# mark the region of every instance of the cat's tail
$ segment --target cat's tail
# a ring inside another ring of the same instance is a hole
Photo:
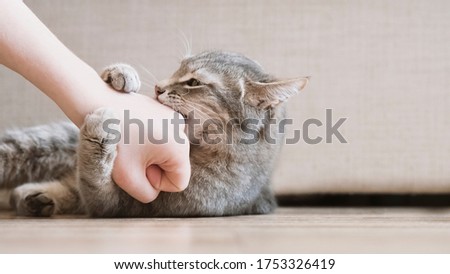
[[[59,178],[76,168],[76,151],[78,143],[78,128],[74,125],[70,123],[56,123],[53,124],[9,131],[0,137],[0,189],[9,189],[30,181],[37,182],[46,181]]]

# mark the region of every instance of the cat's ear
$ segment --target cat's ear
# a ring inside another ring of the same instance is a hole
[[[267,83],[247,81],[245,85],[245,89],[243,97],[244,102],[248,104],[262,109],[273,108],[279,104],[287,100],[291,96],[296,94],[304,88],[309,81],[310,77],[301,77],[297,78]]]

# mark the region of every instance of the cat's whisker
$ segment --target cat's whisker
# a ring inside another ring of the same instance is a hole
[[[171,60],[175,60],[176,63],[180,63],[186,58],[184,57],[183,56],[182,50],[179,49],[178,51],[178,55],[173,54],[169,56],[173,59]]]
[[[151,87],[154,87],[155,83],[153,81],[149,81],[143,80],[141,78],[141,83],[148,85]]]
[[[135,60],[133,62],[136,68],[138,65],[144,72],[149,75],[151,79],[147,79],[150,81],[149,84],[152,89],[159,81],[156,76],[147,69],[142,63]],[[142,83],[145,82],[143,77],[141,75],[140,79]],[[134,59],[133,57],[132,59]]]
[[[212,119],[212,117],[203,111],[199,109],[192,105],[190,105],[188,106],[195,110],[196,112],[200,117],[201,118],[206,120],[211,119]]]
[[[183,114],[185,113],[185,108],[184,110],[183,105],[179,104],[181,105],[173,105],[172,108],[177,112],[181,114],[186,118],[187,115]]]
[[[152,81],[158,82],[157,78],[147,69],[146,68],[142,63],[138,61],[134,58],[129,57],[131,58],[129,59],[132,59],[132,62],[129,63],[131,64],[135,67],[139,67],[144,71],[149,74],[149,76],[154,80]]]
[[[185,98],[182,98],[184,102],[193,107],[197,106],[198,108],[202,108],[207,111],[211,111],[209,109],[204,106],[203,106],[200,104],[192,101]],[[202,111],[203,113],[206,111]]]
[[[131,65],[133,65],[133,67],[137,67],[137,65],[141,66],[142,64],[139,60],[134,58],[135,57],[129,56],[128,55],[128,59],[130,59],[130,62],[127,62]]]
[[[155,83],[158,83],[159,81],[157,77],[151,72],[146,68],[144,66],[140,65],[141,68],[153,79]]]
[[[148,84],[154,84],[157,82],[153,79],[147,78],[148,77],[142,78],[141,76],[141,82],[144,82]]]
[[[186,54],[186,58],[187,57],[192,55],[192,36],[190,33],[189,38],[186,36],[186,41],[188,50]]]
[[[141,80],[148,81],[146,82],[151,83],[153,84],[158,82],[157,80],[152,77],[141,77]]]
[[[184,98],[185,102],[186,102],[190,104],[192,104],[199,107],[204,109],[208,111],[210,110],[204,106],[201,105],[201,104],[185,99]]]
[[[194,109],[195,113],[201,118],[206,120],[210,118],[207,114],[198,109],[193,106],[179,105],[178,107],[184,112],[185,112],[186,115],[190,113],[190,108]]]
[[[178,38],[181,43],[183,47],[183,50],[179,50],[180,56],[181,54],[181,59],[183,59],[185,54],[187,50],[187,48],[185,42],[182,38],[182,37],[179,36]],[[184,54],[183,52],[184,49]]]
[[[192,32],[189,36],[189,42],[188,40],[189,44],[189,55],[192,55],[193,50],[192,49],[193,45],[192,38]]]
[[[199,107],[197,108],[201,108],[207,111],[208,111],[210,110],[206,107],[201,105],[201,104],[193,102],[194,101],[189,101],[185,100],[188,102],[193,105]]]
[[[180,29],[178,29],[178,31],[181,36],[179,38],[183,45],[185,52],[183,56],[183,59],[189,56],[191,56],[191,46],[189,41],[187,37],[184,32]]]
[[[149,88],[153,88],[155,86],[150,84],[149,84],[145,82],[141,81],[142,85],[143,85]]]
[[[183,114],[184,112],[187,118],[188,115],[189,116],[190,113],[192,113],[192,110],[186,106],[182,105],[180,105],[179,108]],[[203,113],[199,111],[195,112],[195,107],[194,109],[194,113],[200,117],[200,118],[204,120],[208,120],[209,118],[209,117],[202,114],[200,113]]]
[[[141,80],[142,87],[146,87],[145,88],[141,88],[141,92],[143,93],[147,93],[149,97],[154,97],[154,86],[155,86],[154,84],[150,84],[146,82],[142,81]]]
[[[193,109],[194,113],[200,117],[202,119],[207,120],[212,118],[207,114],[199,109],[194,107],[195,106],[188,106]]]

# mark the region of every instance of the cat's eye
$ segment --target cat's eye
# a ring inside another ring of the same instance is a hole
[[[196,87],[202,85],[201,82],[196,79],[192,78],[185,82],[186,85],[190,87]]]

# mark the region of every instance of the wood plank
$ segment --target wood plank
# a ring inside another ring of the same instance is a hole
[[[40,218],[26,218],[16,217],[11,211],[0,211],[0,253],[7,253],[450,253],[450,208],[279,208],[274,214],[258,216],[244,216],[213,218],[161,219],[90,219],[78,216],[60,216],[48,219]]]

